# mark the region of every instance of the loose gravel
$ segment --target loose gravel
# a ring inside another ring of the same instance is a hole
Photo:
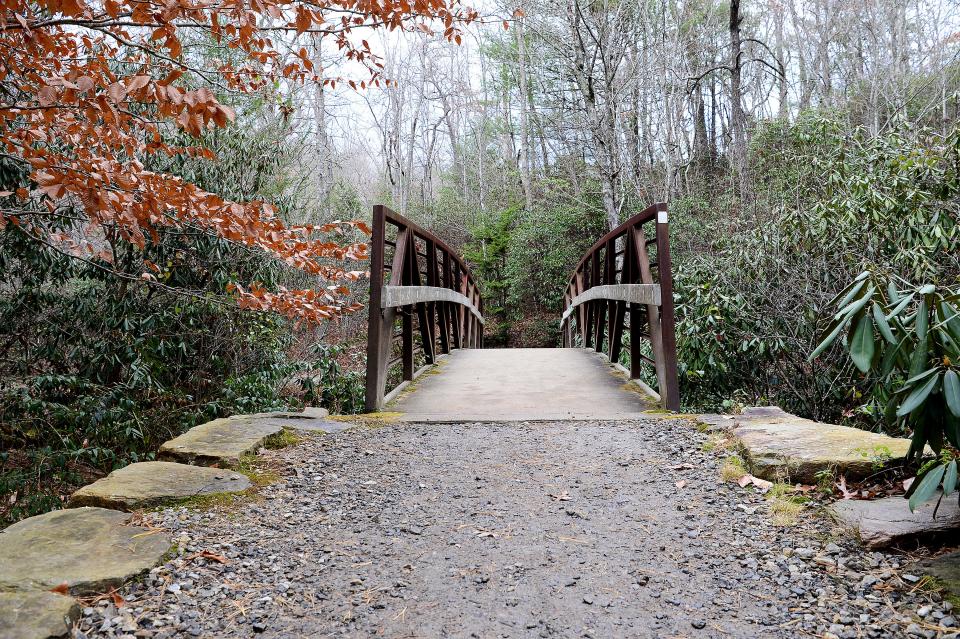
[[[292,448],[262,453],[260,463],[275,469],[280,478],[243,502],[206,510],[178,507],[144,515],[151,524],[171,530],[178,546],[173,558],[120,591],[122,607],[108,599],[88,603],[75,637],[668,637],[956,637],[957,611],[910,573],[904,556],[862,551],[810,505],[793,525],[774,525],[765,496],[720,479],[720,466],[728,453],[703,446],[707,437],[686,420],[653,418],[643,421],[432,425],[400,424],[310,436]]]

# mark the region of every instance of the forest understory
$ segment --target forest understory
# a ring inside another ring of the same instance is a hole
[[[563,290],[576,263],[599,236],[657,200],[669,203],[681,394],[685,412],[735,411],[746,405],[774,404],[799,415],[909,437],[938,451],[938,461],[919,470],[948,481],[960,438],[960,133],[960,23],[954,3],[701,0],[622,4],[593,0],[498,2],[477,7],[433,0],[417,16],[399,6],[360,17],[346,0],[317,9],[300,2],[250,9],[250,31],[219,27],[239,17],[213,9],[171,9],[169,26],[159,27],[124,0],[131,23],[94,3],[63,4],[18,0],[4,14],[0,43],[13,56],[0,63],[0,134],[5,150],[0,157],[0,526],[58,507],[75,487],[134,461],[152,459],[159,444],[203,421],[231,414],[320,406],[344,415],[362,411],[365,361],[367,241],[372,205],[384,204],[430,230],[463,254],[484,290],[487,346],[558,346]],[[346,14],[361,21],[334,28]]]

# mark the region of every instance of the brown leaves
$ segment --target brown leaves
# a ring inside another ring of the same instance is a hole
[[[197,553],[190,555],[185,558],[186,561],[191,561],[198,558],[207,559],[205,560],[214,561],[223,564],[228,564],[229,560],[225,557],[208,550],[204,550]]]
[[[750,474],[745,474],[737,481],[738,485],[742,488],[752,484],[759,489],[761,493],[765,493],[773,487],[773,483],[769,481],[758,478]]]
[[[16,190],[23,203],[51,212],[79,207],[91,234],[110,232],[140,248],[166,228],[201,229],[220,238],[262,250],[265,254],[325,281],[316,290],[264,290],[256,285],[232,287],[239,305],[316,323],[362,307],[349,301],[350,285],[365,275],[364,268],[345,268],[344,262],[368,260],[368,244],[349,240],[358,233],[371,234],[363,222],[338,223],[327,228],[286,228],[268,204],[228,202],[178,178],[145,171],[146,156],[183,154],[213,160],[212,151],[198,146],[183,148],[168,145],[161,133],[170,122],[197,138],[211,127],[226,127],[237,118],[233,109],[219,102],[214,91],[253,92],[285,76],[294,82],[318,81],[308,45],[279,50],[264,25],[288,25],[293,38],[333,22],[334,40],[346,57],[371,71],[368,80],[328,78],[321,81],[334,88],[339,81],[359,89],[381,82],[382,65],[365,39],[356,44],[349,36],[353,28],[375,24],[390,28],[420,28],[431,33],[435,24],[443,23],[443,37],[460,42],[459,26],[476,18],[477,14],[441,0],[389,0],[381,4],[339,0],[319,4],[290,0],[259,0],[253,3],[140,2],[133,0],[45,0],[38,5],[27,0],[9,0],[4,6],[11,28],[0,31],[0,45],[7,53],[2,71],[23,98],[0,108],[0,145],[5,153],[31,166],[36,188]],[[238,53],[230,61],[183,59],[182,28],[206,32],[222,47]],[[78,255],[89,250],[89,243],[79,238],[63,251]],[[0,213],[0,225],[23,223],[16,215]],[[142,278],[151,286],[160,274],[148,267]],[[336,233],[339,242],[317,238],[315,233]]]

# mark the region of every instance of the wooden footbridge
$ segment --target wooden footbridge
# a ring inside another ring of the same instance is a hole
[[[559,309],[562,349],[484,349],[483,302],[478,285],[462,258],[438,237],[383,206],[374,206],[371,260],[366,397],[367,411],[396,410],[408,421],[495,421],[630,418],[658,405],[671,411],[679,408],[668,216],[666,204],[654,204],[598,240],[578,263],[566,287],[563,309]],[[642,381],[650,372],[654,388]]]

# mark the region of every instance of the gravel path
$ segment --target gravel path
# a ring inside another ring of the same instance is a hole
[[[810,508],[794,526],[773,526],[764,497],[720,480],[719,471],[725,452],[703,452],[705,437],[684,419],[638,421],[439,425],[402,424],[312,436],[293,447],[261,456],[281,477],[249,502],[205,511],[178,507],[147,515],[154,524],[171,529],[180,546],[176,557],[121,593],[128,603],[119,608],[105,600],[86,607],[78,636],[171,637],[740,637],[855,637],[946,636],[955,620],[949,604],[915,587],[899,556],[865,552],[834,536],[829,524]]]

